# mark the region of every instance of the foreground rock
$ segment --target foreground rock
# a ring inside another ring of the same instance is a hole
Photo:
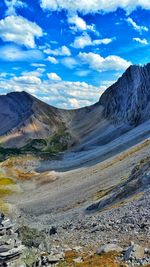
[[[150,264],[150,252],[149,254],[148,250],[141,246],[137,244],[132,243],[131,246],[128,247],[124,254],[124,255],[123,259],[130,265],[135,266],[140,265],[142,266]]]
[[[4,264],[6,264],[12,260],[13,262],[13,259],[19,258],[19,257],[23,252],[25,248],[22,244],[18,238],[18,236],[15,230],[15,226],[7,217],[6,219],[4,214],[1,214],[0,217],[0,264],[1,264],[0,266],[8,266]]]
[[[65,258],[63,253],[58,253],[57,250],[55,252],[47,249],[48,245],[45,239],[45,243],[39,243],[46,237],[36,229],[31,229],[27,227],[18,228],[15,223],[14,225],[9,218],[5,218],[5,214],[1,214],[0,219],[0,266],[3,267],[9,266],[10,267],[33,267],[38,266],[36,267],[49,266],[54,265]]]
[[[97,250],[97,254],[99,255],[103,253],[107,253],[113,251],[115,251],[119,253],[123,251],[123,249],[119,246],[115,244],[108,244],[104,245]]]

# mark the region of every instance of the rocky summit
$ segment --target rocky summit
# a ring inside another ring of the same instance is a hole
[[[46,266],[71,267],[105,267],[113,267],[150,266],[150,122],[150,64],[143,66],[130,66],[114,85],[110,87],[103,93],[98,102],[91,106],[74,110],[64,110],[53,107],[24,92],[14,92],[0,96],[0,210],[1,214],[0,221],[0,266],[23,267]]]

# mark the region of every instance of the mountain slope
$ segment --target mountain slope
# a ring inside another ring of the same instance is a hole
[[[150,64],[143,67],[137,66],[130,66],[122,76],[117,82],[106,90],[100,98],[99,102],[104,108],[104,115],[111,120],[116,123],[126,123],[134,126],[150,118]]]
[[[17,92],[8,94],[5,96],[0,96],[0,117],[1,121],[0,132],[0,142],[6,146],[11,147],[21,147],[29,143],[34,139],[42,139],[49,138],[63,130],[65,136],[67,132],[67,142],[69,142],[68,146],[65,148],[72,147],[73,151],[84,151],[109,144],[112,141],[118,138],[146,121],[150,118],[150,64],[143,67],[137,66],[130,66],[118,81],[105,91],[100,98],[99,102],[92,106],[74,110],[63,110],[48,105],[25,92]]]
[[[0,96],[0,114],[1,124],[0,128],[1,142],[6,144],[10,147],[21,146],[25,144],[32,139],[45,138],[62,128],[67,129],[67,119],[69,120],[73,113],[57,109],[46,104],[25,92],[13,92],[15,93],[10,93],[5,96]]]

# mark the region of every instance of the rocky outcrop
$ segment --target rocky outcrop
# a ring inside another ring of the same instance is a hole
[[[122,201],[124,201],[131,197],[135,196],[148,188],[150,188],[150,159],[149,157],[147,158],[142,160],[132,171],[128,179],[127,179],[115,187],[107,196],[103,198],[99,201],[98,202],[91,205],[87,208],[88,211],[101,210],[107,207],[108,206],[113,205]]]
[[[105,91],[101,97],[99,103],[101,105],[104,107],[104,116],[109,119],[116,123],[126,123],[132,125],[136,125],[150,118],[150,111],[149,113],[150,107],[150,64],[143,67],[134,65],[129,67],[119,80]]]

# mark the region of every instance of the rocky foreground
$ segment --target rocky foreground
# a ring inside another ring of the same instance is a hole
[[[129,176],[125,178],[111,190],[98,197],[97,202],[89,206],[81,206],[66,211],[62,211],[58,213],[40,215],[40,219],[33,214],[27,214],[18,212],[11,214],[11,221],[1,214],[0,227],[0,266],[20,267],[49,266],[56,266],[63,267],[67,266],[78,267],[92,266],[97,267],[120,267],[143,266],[150,267],[150,173],[150,158],[148,157],[141,161],[134,167]]]
[[[17,222],[15,228],[12,223],[6,225],[1,222],[0,255],[1,266],[24,267],[31,266],[106,266],[110,267],[129,266],[150,266],[150,197],[149,199],[150,189],[146,189],[144,193],[113,207],[109,210],[105,210],[102,212],[93,213],[89,214],[85,213],[80,214],[74,214],[69,218],[56,223],[49,217],[44,219],[45,223],[44,230],[39,231],[26,225],[18,225]],[[13,244],[14,247],[11,246],[10,240],[15,240]],[[22,219],[19,217],[18,221]]]

